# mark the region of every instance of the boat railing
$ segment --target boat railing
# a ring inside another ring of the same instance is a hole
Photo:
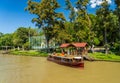
[[[65,62],[80,62],[84,59],[83,58],[82,56],[72,56],[74,55],[67,56],[69,55],[65,56],[61,56],[53,55],[48,56],[51,58],[55,58],[53,59],[58,61]]]

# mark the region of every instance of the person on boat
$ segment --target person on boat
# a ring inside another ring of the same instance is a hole
[[[65,53],[63,52],[62,51],[61,56],[64,56]]]
[[[57,55],[56,52],[52,52],[54,53],[51,55],[56,56]]]

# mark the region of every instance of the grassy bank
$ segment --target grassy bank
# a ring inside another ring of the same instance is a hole
[[[113,54],[107,54],[107,55],[103,53],[99,53],[98,52],[94,53],[89,53],[90,57],[91,56],[97,60],[101,60],[110,61],[120,61],[120,56]]]
[[[48,55],[48,53],[38,51],[32,50],[28,50],[30,51],[10,51],[9,54],[16,55],[31,56],[36,56],[47,57]]]
[[[107,54],[107,55],[103,53],[95,52],[97,53],[90,53],[88,54],[96,60],[110,61],[120,61],[120,56],[113,54]],[[28,51],[10,51],[9,54],[16,55],[30,56],[34,56],[47,57],[48,55],[48,53],[38,51],[32,50]]]

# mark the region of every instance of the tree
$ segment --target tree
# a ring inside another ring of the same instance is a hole
[[[70,22],[74,22],[75,21],[76,13],[75,9],[78,10],[74,7],[73,7],[70,1],[71,0],[65,0],[66,8],[65,9],[70,11],[70,15],[69,16]]]
[[[54,35],[53,30],[56,24],[60,24],[61,25],[63,20],[65,20],[65,19],[62,13],[57,13],[56,11],[60,6],[57,2],[56,0],[42,0],[39,2],[35,2],[31,0],[29,0],[28,3],[28,7],[25,9],[28,11],[32,14],[34,14],[38,17],[37,18],[33,18],[32,21],[33,23],[34,21],[39,28],[43,28],[44,33],[46,38],[47,47],[49,48],[49,43],[50,39],[51,39],[53,38],[55,34]]]
[[[109,9],[109,5],[107,1],[105,0],[102,4],[100,8],[98,9],[96,13],[97,17],[97,24],[98,22],[97,27],[99,28],[96,28],[99,33],[100,34],[98,34],[100,39],[100,36],[102,40],[100,41],[105,41],[103,43],[105,46],[105,50],[106,48],[105,52],[107,55],[108,51],[108,48],[109,42],[110,44],[112,40],[113,42],[115,41],[114,37],[116,33],[115,33],[117,29],[116,27],[117,25],[117,19],[116,15],[114,15],[112,11]],[[111,41],[111,37],[113,37],[113,38]],[[102,35],[103,33],[103,37]]]
[[[90,16],[87,12],[87,5],[89,0],[77,0],[76,4],[75,5],[75,6],[72,5],[70,1],[71,0],[65,0],[66,4],[66,9],[70,11],[70,16],[69,14],[70,21],[73,25],[74,26],[71,26],[75,28],[73,29],[75,33],[72,34],[73,41],[76,42],[87,42],[92,46],[93,43],[92,42],[94,39],[94,35],[95,35],[93,31],[92,30],[93,26],[92,25],[92,21],[91,23],[92,18],[90,18]],[[69,30],[71,28],[70,26]]]
[[[2,31],[1,33],[0,31],[0,46],[2,45],[1,41],[2,42],[1,38],[3,35]]]
[[[64,43],[69,43],[73,41],[73,34],[75,34],[74,27],[73,23],[69,22],[65,22],[64,24],[64,28],[57,28],[60,26],[56,26],[56,28],[54,30],[56,34],[55,38],[57,42],[61,43],[59,44]]]
[[[5,34],[0,38],[0,42],[1,46],[13,46],[13,41],[12,43],[13,38],[13,34]]]
[[[108,48],[107,41],[108,43],[107,38],[107,29],[109,25],[108,14],[110,13],[109,6],[106,0],[104,0],[106,1],[102,3],[104,4],[102,4],[100,9],[98,9],[96,14],[97,14],[98,17],[100,17],[101,25],[104,25],[100,28],[103,28],[103,30],[104,38],[103,36],[104,40],[104,44],[106,49],[105,53],[107,54],[108,52]],[[102,30],[102,29],[101,29],[101,30]]]
[[[90,43],[91,39],[90,35],[91,37],[91,21],[87,12],[87,8],[88,0],[78,0],[76,3],[77,12],[77,16],[75,22],[75,27],[74,25],[75,30],[77,33],[76,34],[76,38],[80,40],[77,41],[82,42],[86,42]]]
[[[17,47],[23,47],[25,43],[27,43],[29,40],[29,36],[32,36],[37,34],[35,30],[31,28],[19,27],[13,34],[13,38],[14,46]]]
[[[118,31],[119,37],[118,36],[119,48],[119,52],[120,50],[120,0],[115,0],[116,6],[116,14],[118,17],[118,22],[119,22],[118,26],[119,30],[118,28],[119,33]]]
[[[4,33],[0,32],[0,38],[4,35],[2,34]]]

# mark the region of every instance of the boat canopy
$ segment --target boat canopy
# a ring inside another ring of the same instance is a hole
[[[61,44],[60,48],[61,47],[62,48],[66,48],[72,46],[78,48],[82,47],[86,47],[87,45],[87,43],[83,42],[81,43],[67,43]]]

